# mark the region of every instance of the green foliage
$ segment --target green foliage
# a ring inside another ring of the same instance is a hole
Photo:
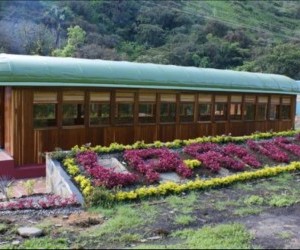
[[[36,183],[37,182],[33,179],[29,180],[27,180],[24,184],[27,194],[28,195],[32,195],[34,191],[34,187]]]
[[[264,198],[256,195],[252,195],[250,196],[244,200],[244,203],[247,205],[262,205],[264,202]]]
[[[74,56],[77,49],[81,46],[82,46],[85,40],[86,33],[82,28],[77,25],[76,26],[68,28],[68,41],[66,46],[62,49],[58,49],[53,51],[52,55],[55,56],[66,57],[70,57]]]
[[[300,8],[297,1],[287,1],[283,4],[279,1],[159,1],[155,0],[141,1],[118,0],[120,1],[102,0],[100,1],[31,1],[29,5],[26,1],[0,1],[0,50],[7,53],[52,55],[57,56],[71,56],[89,58],[98,58],[114,60],[122,60],[214,68],[250,70],[285,74],[294,78],[299,77],[299,40],[297,36],[300,26],[299,20]],[[82,27],[84,30],[74,27]]]
[[[280,207],[284,207],[289,206],[298,202],[299,202],[299,198],[292,195],[283,194],[281,195],[273,195],[269,201],[269,205],[271,206]]]
[[[242,66],[237,69],[241,70],[260,72],[273,73],[286,75],[296,79],[300,78],[300,48],[299,50],[300,44],[298,43],[287,43],[281,44],[275,46],[270,49],[266,49],[259,57],[247,62]]]
[[[250,234],[243,225],[234,223],[236,224],[223,224],[215,226],[206,226],[201,229],[197,230],[185,230],[173,233],[173,236],[178,236],[182,238],[186,241],[187,248],[206,249],[249,249],[251,245],[251,240],[252,238]]]
[[[3,234],[9,229],[9,226],[8,225],[4,223],[0,223],[0,233]]]
[[[90,206],[95,206],[93,207],[100,206],[104,208],[112,208],[115,204],[116,201],[115,201],[114,197],[111,192],[111,191],[103,187],[96,187],[93,192],[90,198],[87,202]]]
[[[24,241],[20,248],[21,249],[68,249],[68,245],[67,240],[62,238],[54,239],[53,239],[49,237],[44,237],[42,238],[35,238],[29,239]]]
[[[144,216],[138,214],[136,209],[134,209],[127,205],[121,205],[111,209],[111,218],[104,224],[99,227],[90,228],[84,232],[83,232],[82,236],[89,235],[87,236],[100,237],[105,237],[106,235],[113,234],[115,235],[121,233],[127,233],[127,229],[132,229],[141,226],[145,221]]]
[[[174,220],[176,224],[185,225],[187,225],[196,220],[193,216],[189,215],[178,215],[176,216],[175,216]]]
[[[263,208],[253,207],[255,206],[249,206],[245,207],[242,207],[235,209],[233,213],[236,215],[241,216],[253,215],[261,213],[263,210]]]

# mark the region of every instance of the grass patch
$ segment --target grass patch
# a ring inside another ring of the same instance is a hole
[[[136,209],[134,209],[128,205],[121,205],[111,210],[113,210],[114,211],[113,216],[108,221],[101,225],[87,230],[83,234],[83,236],[85,236],[100,237],[105,235],[112,234],[112,235],[117,234],[141,225],[144,223],[146,223],[145,218],[141,217],[139,213],[138,213]]]
[[[279,233],[278,234],[279,238],[284,239],[282,240],[287,240],[292,238],[293,237],[293,233],[292,232],[284,231]]]
[[[249,205],[247,206],[252,205],[262,205],[264,202],[264,198],[257,195],[252,195],[250,196],[244,200],[244,204]]]
[[[235,207],[240,205],[240,202],[235,200],[229,200],[225,201],[216,201],[213,205],[216,210],[220,211],[228,209],[228,205],[229,206]]]
[[[252,215],[261,213],[261,212],[265,209],[251,206],[248,207],[247,205],[247,207],[243,207],[235,209],[233,213],[235,215],[237,215],[242,217],[243,216]]]
[[[4,223],[0,223],[0,233],[2,234],[6,232],[9,228],[9,226],[8,225]]]
[[[270,202],[268,202],[270,206],[281,207],[289,206],[294,204],[298,202],[299,202],[299,198],[293,195],[283,194],[281,195],[273,195],[269,201]]]
[[[126,233],[124,235],[123,233],[120,237],[116,237],[111,241],[123,243],[125,244],[126,243],[138,242],[137,241],[141,240],[142,236],[138,234],[134,234]]]
[[[177,245],[149,245],[144,244],[131,248],[132,249],[182,249],[182,247]]]
[[[249,249],[251,245],[250,243],[252,238],[250,234],[242,224],[233,223],[235,224],[223,224],[215,226],[206,226],[201,229],[197,230],[185,230],[173,233],[173,237],[178,237],[185,239],[185,243],[187,248],[208,249]]]
[[[8,244],[6,245],[2,245],[0,248],[1,249],[69,249],[67,240],[62,238],[55,239],[48,237],[45,237],[41,238],[34,238],[25,240],[21,245],[17,246],[13,246]]]
[[[174,220],[176,224],[185,225],[187,225],[196,220],[195,219],[193,216],[189,215],[177,215]]]
[[[198,198],[195,192],[191,192],[184,196],[185,197],[180,196],[172,195],[165,198],[165,200],[173,209],[176,208],[180,210],[182,210],[182,206],[183,207],[185,208],[194,206],[195,204],[198,200]]]

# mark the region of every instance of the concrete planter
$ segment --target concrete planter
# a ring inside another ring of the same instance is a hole
[[[61,165],[58,161],[51,159],[47,153],[46,158],[46,184],[47,192],[48,192],[59,195],[66,198],[75,195],[76,198],[78,202],[82,205],[84,205],[84,199],[81,193],[73,183],[70,178],[63,169]]]

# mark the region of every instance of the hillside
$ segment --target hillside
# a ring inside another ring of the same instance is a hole
[[[122,60],[201,67],[209,67],[223,69],[233,69],[284,74],[296,79],[300,79],[300,1],[187,1],[171,0],[167,1],[146,0],[118,0],[112,1],[100,0],[98,1],[0,1],[0,52],[20,54],[34,54]]]

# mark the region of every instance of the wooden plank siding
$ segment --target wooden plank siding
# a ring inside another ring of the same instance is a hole
[[[4,128],[4,144],[5,150],[11,154],[18,165],[23,165],[35,163],[43,163],[44,159],[42,155],[46,151],[52,151],[57,147],[67,150],[76,145],[81,145],[87,143],[94,145],[108,145],[113,142],[125,144],[131,144],[138,140],[144,140],[147,144],[156,140],[167,141],[171,141],[175,139],[186,139],[204,136],[209,136],[227,134],[238,136],[252,133],[256,131],[280,131],[294,128],[294,122],[296,95],[277,95],[281,97],[286,96],[291,97],[291,119],[285,120],[270,120],[268,119],[259,121],[253,120],[245,120],[242,114],[240,120],[230,120],[230,103],[232,94],[226,93],[207,93],[213,95],[212,102],[212,115],[215,111],[215,96],[219,95],[227,97],[227,114],[224,120],[215,120],[213,115],[211,121],[199,121],[198,92],[186,91],[182,92],[178,91],[148,90],[143,90],[139,89],[133,90],[124,89],[120,90],[103,89],[95,88],[61,88],[57,89],[49,88],[42,88],[36,89],[28,87],[5,87],[4,93],[4,104],[2,103],[5,117]],[[34,92],[37,91],[57,91],[57,97],[56,116],[57,122],[56,126],[39,128],[34,128],[33,121],[33,100]],[[63,91],[84,91],[84,121],[82,125],[62,126],[62,113]],[[98,125],[90,125],[89,121],[90,99],[90,93],[101,91],[110,93],[110,99],[108,103],[110,107],[110,115],[108,124]],[[126,93],[134,93],[133,98],[133,122],[130,124],[118,124],[114,118],[117,106],[115,101],[116,95],[120,91]],[[175,122],[160,122],[160,94],[176,94],[176,118]],[[139,93],[143,93],[146,103],[148,97],[152,103],[154,101],[144,93],[148,92],[156,95],[154,115],[154,122],[148,123],[141,123],[139,120]],[[194,113],[192,121],[184,122],[180,122],[180,103],[189,101],[188,96],[180,99],[181,94],[192,94],[195,96],[194,100]],[[241,114],[244,113],[244,93],[236,93],[233,95],[242,95],[242,103]],[[261,95],[268,97],[268,108],[270,105],[270,94]],[[261,94],[254,94],[252,95],[259,96]]]

